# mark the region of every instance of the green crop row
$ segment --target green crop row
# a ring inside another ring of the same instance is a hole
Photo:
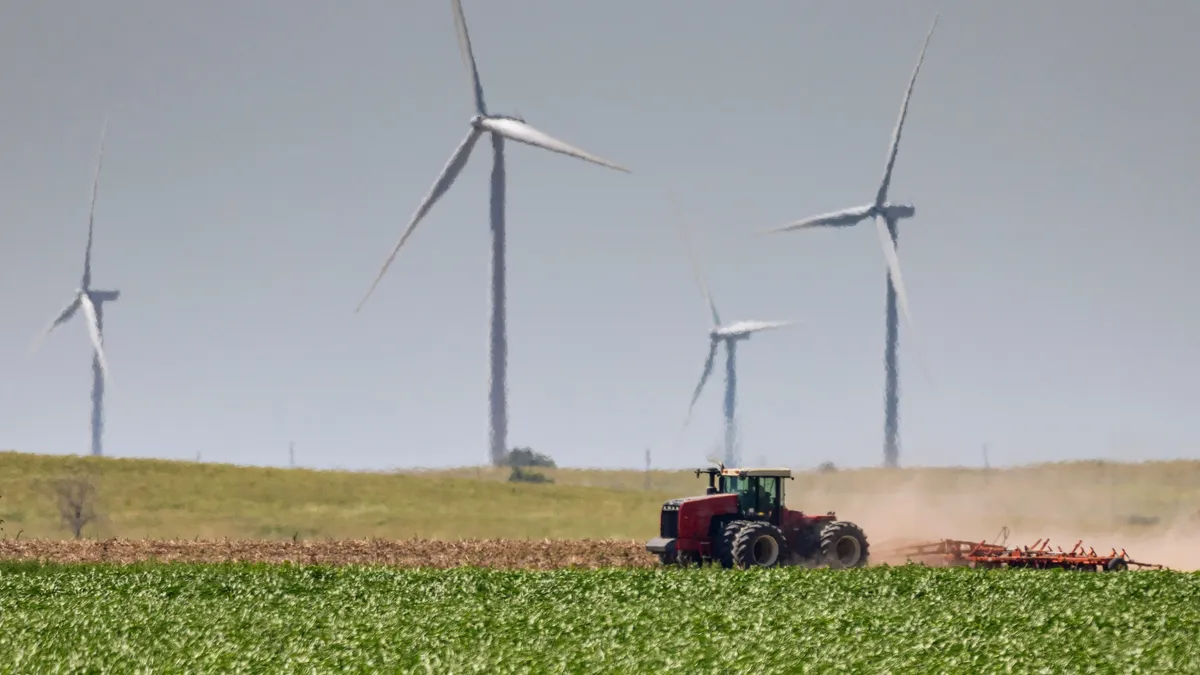
[[[705,569],[514,571],[468,569],[434,570],[309,566],[141,564],[126,566],[0,563],[0,672],[560,672],[1033,673],[1200,673],[1200,573],[1134,572],[1107,574],[1022,571],[935,570],[914,566],[847,571],[786,569],[735,571]]]

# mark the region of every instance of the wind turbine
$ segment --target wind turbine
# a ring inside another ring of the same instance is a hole
[[[120,295],[120,290],[98,290],[91,287],[91,261],[94,227],[94,214],[108,122],[106,118],[102,130],[95,174],[92,189],[88,226],[88,234],[82,279],[73,299],[41,335],[35,347],[57,327],[66,322],[82,307],[87,319],[87,327],[94,350],[92,363],[93,381],[91,395],[92,404],[91,423],[91,453],[97,456],[102,455],[103,411],[103,399],[105,380],[108,374],[108,367],[103,348],[103,303],[116,301]]]
[[[887,265],[885,368],[886,373],[885,398],[884,462],[887,467],[898,467],[899,436],[898,379],[897,347],[898,337],[897,301],[911,330],[913,327],[896,251],[898,236],[897,224],[899,220],[914,217],[916,208],[910,204],[893,204],[888,201],[888,191],[892,177],[902,130],[915,83],[931,37],[937,24],[938,14],[935,15],[910,80],[892,137],[884,173],[873,202],[867,205],[824,214],[769,231],[779,232],[820,227],[850,227],[870,217],[874,220]]]
[[[709,306],[713,323],[709,333],[710,346],[702,375],[694,391],[688,411],[687,421],[689,421],[694,407],[713,369],[718,349],[723,343],[726,354],[726,380],[724,400],[724,421],[725,425],[724,452],[724,466],[740,466],[740,459],[736,443],[735,409],[737,380],[736,363],[737,342],[748,340],[753,334],[766,330],[793,325],[795,321],[766,321],[746,320],[723,324],[688,236],[686,227],[680,215],[679,220],[681,233],[701,291]]]
[[[535,129],[518,116],[495,115],[488,112],[460,0],[451,0],[461,53],[470,75],[476,114],[469,120],[470,129],[466,137],[454,152],[430,191],[421,203],[366,294],[355,311],[361,310],[401,248],[436,201],[446,193],[464,167],[474,146],[482,134],[490,132],[493,149],[493,167],[491,177],[490,213],[492,234],[489,409],[490,413],[490,459],[495,466],[503,463],[507,450],[507,352],[505,274],[505,183],[504,140],[508,139],[570,156],[628,173],[628,169],[588,153]]]

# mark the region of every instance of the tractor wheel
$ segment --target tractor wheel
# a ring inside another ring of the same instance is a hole
[[[1107,562],[1104,566],[1105,571],[1122,571],[1128,569],[1128,564],[1122,557],[1114,557]]]
[[[866,537],[862,529],[853,523],[842,521],[836,521],[828,524],[822,529],[820,538],[821,560],[832,568],[839,569],[862,567],[866,566],[869,554],[869,545]]]
[[[714,542],[716,545],[716,557],[722,568],[728,569],[734,567],[733,546],[740,530],[753,522],[737,520],[726,524],[722,530],[718,541]]]
[[[779,565],[787,551],[786,539],[780,529],[766,522],[751,522],[740,529],[733,543],[732,556],[735,564],[738,568],[745,569],[752,567],[773,567]]]

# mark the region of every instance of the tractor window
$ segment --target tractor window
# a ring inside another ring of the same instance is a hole
[[[747,477],[746,478],[735,476],[721,476],[720,492],[725,493],[744,493],[749,489],[751,479]]]
[[[738,495],[739,511],[743,513],[762,513],[770,517],[774,506],[779,503],[779,493],[780,481],[772,477],[761,478],[754,477],[721,476],[720,492]]]
[[[749,477],[727,476],[721,476],[721,493],[738,494],[738,510],[743,513],[754,510],[755,504],[755,491],[757,480]]]
[[[758,509],[764,512],[772,508],[778,499],[778,487],[780,483],[779,479],[767,478],[763,478],[758,481]]]

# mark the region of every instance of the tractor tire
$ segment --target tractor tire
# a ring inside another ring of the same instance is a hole
[[[722,530],[719,539],[714,543],[716,557],[722,568],[729,569],[734,567],[733,546],[740,530],[754,521],[748,521],[736,520],[726,524]]]
[[[822,529],[820,538],[821,562],[835,569],[846,569],[866,566],[869,555],[869,544],[863,530],[853,523],[842,521],[835,521],[828,524]]]
[[[1112,572],[1128,570],[1129,567],[1127,562],[1122,557],[1115,557],[1106,562],[1103,569],[1108,572]]]
[[[787,542],[781,530],[768,522],[751,522],[740,529],[733,543],[732,555],[735,566],[741,569],[752,567],[763,567],[768,568],[780,565],[787,552]]]

